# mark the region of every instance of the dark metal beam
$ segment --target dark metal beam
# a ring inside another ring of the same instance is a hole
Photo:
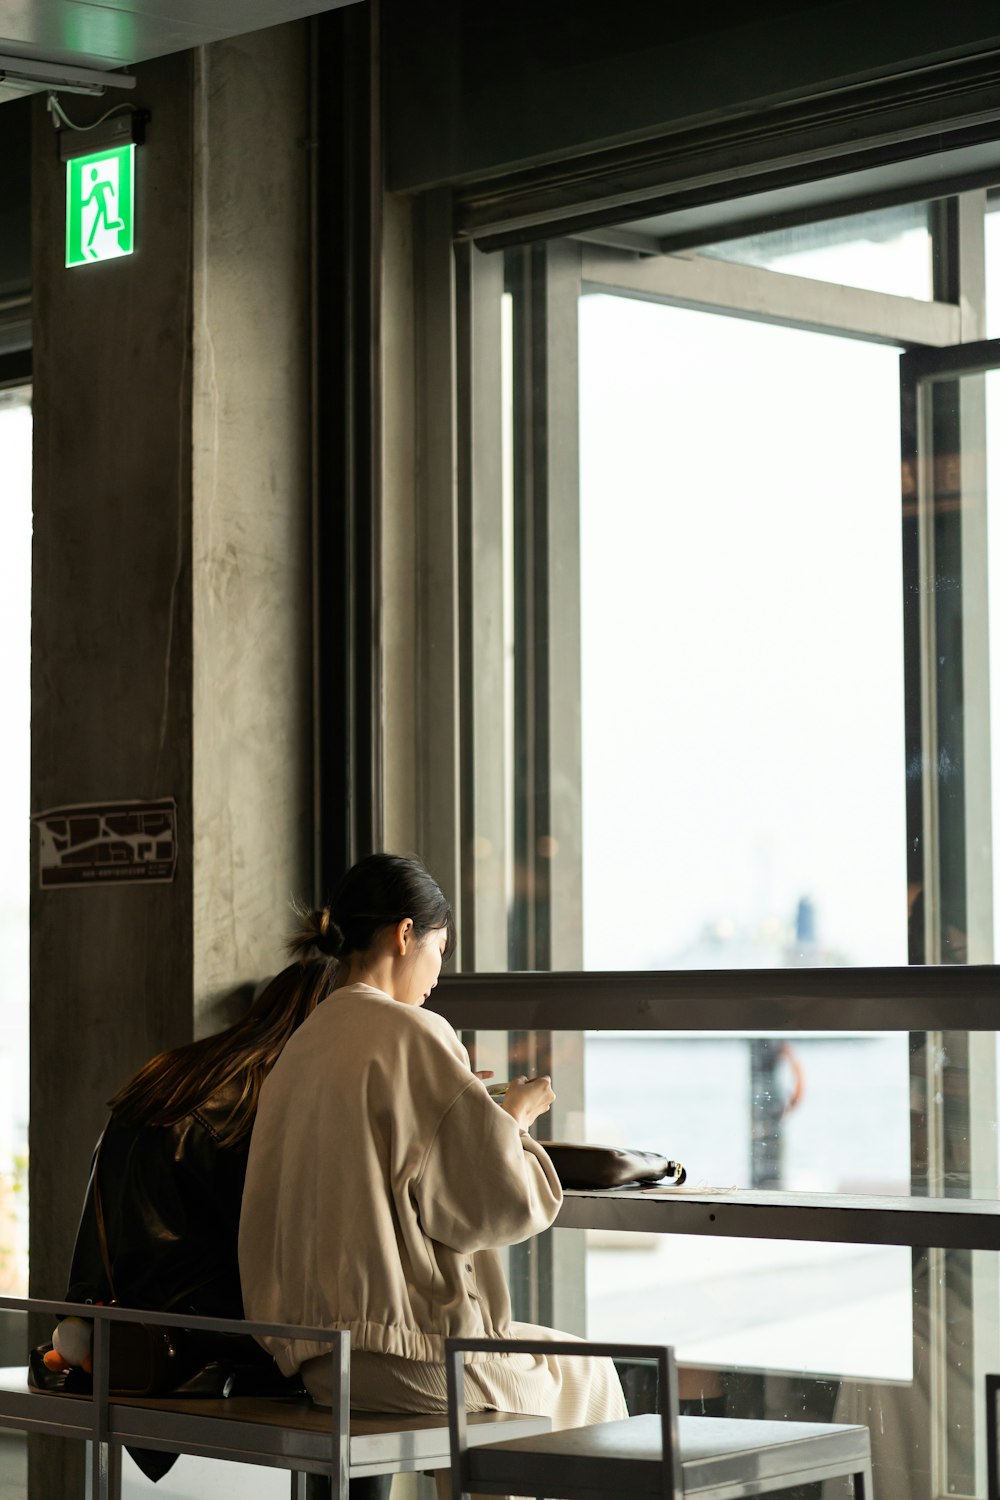
[[[381,157],[377,3],[324,14],[313,23],[313,302],[314,686],[315,884],[319,898],[351,863],[382,844],[379,626],[380,364]]]
[[[584,1030],[608,1028],[632,1030],[823,1031],[1000,1030],[1000,965],[885,968],[813,968],[765,970],[471,974],[445,977],[428,1005],[463,1029]]]

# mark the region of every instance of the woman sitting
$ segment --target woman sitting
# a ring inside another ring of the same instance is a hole
[[[288,1040],[330,991],[337,971],[334,958],[304,954],[268,983],[243,1019],[222,1032],[162,1054],[149,1061],[110,1101],[111,1116],[96,1148],[72,1261],[66,1300],[174,1312],[204,1317],[244,1318],[237,1254],[239,1215],[251,1133],[261,1087]],[[272,1361],[249,1336],[186,1333],[175,1339],[168,1388],[194,1394],[264,1393],[289,1388]],[[32,1360],[32,1383],[47,1388],[79,1388],[90,1381],[52,1350],[40,1359],[38,1350]],[[146,1475],[155,1480],[170,1469],[175,1456],[130,1449]],[[117,1324],[111,1359],[111,1385],[121,1380],[128,1339]],[[55,1343],[70,1346],[69,1332],[89,1338],[89,1326],[70,1323],[56,1330]]]
[[[491,1099],[450,1024],[422,1008],[437,980],[455,933],[451,908],[431,876],[414,860],[374,854],[347,873],[327,909],[307,921],[300,941],[342,960],[334,993],[291,1040],[262,1090],[245,1184],[239,1248],[244,1300],[252,1319],[351,1330],[351,1406],[368,1411],[443,1412],[447,1404],[443,1351],[446,1337],[565,1339],[564,1335],[513,1322],[498,1250],[549,1228],[563,1196],[549,1157],[527,1132],[555,1098],[548,1077],[511,1083],[501,1106]],[[521,1355],[475,1357],[465,1382],[472,1409],[549,1414],[555,1427],[572,1427],[628,1415],[612,1363]],[[285,1374],[299,1373],[316,1401],[331,1403],[329,1346],[273,1339],[265,1341]]]

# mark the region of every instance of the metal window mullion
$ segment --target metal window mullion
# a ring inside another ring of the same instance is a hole
[[[581,247],[566,241],[547,246],[544,268],[544,341],[547,421],[544,459],[546,466],[545,552],[547,565],[546,711],[548,723],[547,824],[536,854],[539,886],[547,891],[549,962],[553,969],[575,968],[583,965],[583,909],[582,682],[580,528],[579,379],[579,305],[581,286]],[[558,1074],[558,1099],[542,1124],[546,1138],[574,1139],[584,1114],[584,1037],[563,1035],[556,1040],[546,1031],[543,1071]],[[582,1237],[549,1235],[549,1314],[555,1326],[584,1336],[586,1332],[586,1250]]]
[[[986,382],[983,372],[959,377],[956,385],[960,496],[960,557],[962,612],[962,663],[965,919],[968,963],[991,962],[994,956],[989,624],[989,560],[988,556]],[[1000,1349],[1000,1293],[995,1258],[970,1251],[950,1253],[945,1265],[946,1321],[951,1348],[947,1366],[947,1467],[941,1492],[981,1492],[986,1466],[984,1437],[978,1417],[980,1393],[986,1373],[995,1369]],[[993,1038],[945,1032],[945,1044],[951,1054],[957,1051],[967,1079],[966,1098],[953,1102],[945,1091],[945,1143],[959,1142],[955,1170],[968,1195],[991,1195],[997,1191],[997,1143],[991,1122],[995,1119],[997,1095],[996,1050]],[[978,345],[986,335],[985,190],[954,198],[952,239],[963,344]]]
[[[547,823],[548,719],[547,708],[548,661],[546,515],[547,492],[545,458],[547,432],[544,275],[545,247],[513,253],[508,259],[508,284],[513,300],[514,769],[514,837],[515,879],[509,943],[509,966],[543,970],[549,968],[547,892],[538,885],[538,842]],[[511,1248],[509,1262],[511,1294],[515,1317],[530,1322],[551,1321],[551,1236],[543,1236]],[[509,1037],[510,1073],[538,1073],[538,1050],[546,1050],[547,1036],[512,1028]]]
[[[583,965],[583,887],[581,567],[579,413],[579,303],[582,285],[581,246],[561,241],[548,247],[545,271],[545,360],[547,424],[546,533],[548,623],[547,657],[548,773],[548,842],[539,851],[539,865],[544,865],[549,895],[549,949],[552,968],[576,968]]]
[[[513,428],[514,542],[514,829],[516,874],[510,938],[509,966],[542,971],[549,967],[544,893],[538,891],[536,866],[538,839],[546,821],[545,789],[548,735],[546,680],[547,605],[544,513],[546,500],[544,454],[546,428],[544,360],[540,352],[539,320],[544,324],[544,308],[539,305],[537,261],[545,255],[544,250],[519,252],[509,258],[508,278],[513,300],[514,339]]]
[[[457,410],[461,740],[461,783],[462,955],[465,968],[503,968],[507,958],[508,872],[513,853],[508,847],[508,778],[506,761],[505,642],[504,626],[507,585],[504,544],[501,355],[501,310],[504,281],[503,257],[487,256],[468,244],[456,246]]]
[[[418,295],[415,307],[418,393],[417,446],[416,599],[418,692],[416,696],[417,818],[420,856],[453,901],[461,940],[455,963],[462,964],[461,941],[463,926],[460,847],[459,554],[456,477],[456,314],[451,195],[446,189],[426,195],[419,205],[416,246]]]
[[[514,306],[515,766],[516,889],[511,948],[511,964],[541,970],[582,962],[582,855],[581,832],[579,494],[577,359],[580,247],[562,244],[535,248],[510,256],[510,283]],[[511,1254],[512,1284],[521,1316],[585,1331],[585,1273],[583,1244],[544,1235],[528,1249],[515,1247]],[[583,1040],[559,1040],[559,1104],[540,1124],[540,1133],[558,1136],[568,1115],[583,1110]],[[535,1029],[533,1036],[511,1032],[512,1069],[549,1073],[553,1067],[551,1036]]]
[[[588,245],[582,247],[582,281],[590,290],[609,291],[659,303],[680,304],[789,327],[837,334],[908,347],[941,347],[959,342],[963,332],[960,307],[945,299],[925,301],[826,282],[696,254],[647,256]]]
[[[908,864],[908,884],[922,894],[923,916],[919,926],[910,921],[910,962],[940,963],[940,878],[937,721],[936,573],[932,470],[927,459],[930,390],[911,377],[906,357],[901,362],[901,404],[903,427],[903,494],[904,649],[907,690],[905,694]]]
[[[377,7],[319,17],[311,30],[310,121],[314,160],[310,176],[312,338],[310,356],[312,382],[313,626],[315,889],[321,896],[352,861],[382,844],[381,654],[380,627],[381,401],[380,324],[382,199]],[[330,75],[340,86],[324,91],[321,80]]]
[[[989,365],[992,351],[982,341],[985,331],[984,192],[938,202],[932,209],[934,296],[955,306],[960,327],[953,348],[909,354],[901,360],[904,476],[910,473],[910,497],[904,481],[904,566],[917,572],[906,576],[908,681],[919,681],[919,703],[908,702],[908,772],[920,765],[920,796],[908,798],[909,880],[923,893],[923,935],[911,935],[911,957],[934,963],[992,961],[992,845],[985,469],[985,382],[968,375]],[[975,1492],[984,1457],[976,1414],[980,1376],[997,1355],[998,1288],[995,1267],[970,1251],[929,1250],[913,1283],[914,1330],[923,1329],[929,1360],[932,1494]],[[996,1072],[993,1038],[956,1030],[956,1019],[942,1017],[943,1024],[914,1039],[912,1081],[923,1101],[922,1129],[911,1136],[913,1187],[948,1197],[996,1192],[996,1142],[983,1140],[977,1121],[995,1116]],[[949,1087],[949,1075],[967,1080],[964,1091]],[[965,932],[965,954],[955,951],[956,932]]]
[[[964,377],[959,387],[959,440],[961,496],[962,653],[965,759],[966,920],[969,963],[993,961],[993,881],[989,632],[986,388],[985,375]],[[957,197],[958,291],[963,343],[979,343],[986,335],[985,189]]]

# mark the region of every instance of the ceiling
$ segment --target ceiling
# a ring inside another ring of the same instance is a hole
[[[41,62],[61,63],[106,71],[340,7],[357,0],[98,0],[0,0],[0,54]],[[0,101],[37,91],[36,87],[12,81],[0,84]]]

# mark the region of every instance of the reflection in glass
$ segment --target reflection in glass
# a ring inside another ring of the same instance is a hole
[[[985,1442],[981,1372],[997,1359],[995,1308],[1000,1269],[996,1254],[888,1246],[752,1240],[560,1230],[555,1237],[568,1259],[581,1238],[587,1243],[588,1336],[671,1342],[677,1349],[682,1411],[740,1418],[864,1423],[871,1431],[875,1493],[879,1500],[929,1500],[943,1494],[985,1495]]]
[[[747,1037],[720,1033],[599,1032],[586,1034],[583,1112],[565,1125],[579,1139],[657,1151],[685,1162],[692,1186],[789,1189],[793,1191],[906,1195],[910,1193],[910,1083],[909,1042],[906,1033],[882,1033]],[[563,1040],[558,1033],[552,1039],[555,1067]]]
[[[932,299],[932,247],[927,203],[917,203],[767,232],[702,247],[699,253],[710,257],[822,281],[922,300]]]
[[[706,1238],[680,1235],[638,1234],[591,1229],[586,1234],[588,1336],[601,1340],[623,1339],[674,1344],[679,1360],[715,1369],[788,1370],[810,1375],[857,1376],[869,1379],[911,1380],[913,1363],[911,1252],[906,1247]]]
[[[580,476],[584,957],[586,968],[729,968],[832,964],[907,963],[898,352],[888,347],[606,295],[591,295],[580,303]]]
[[[983,1494],[982,1374],[1000,1366],[1000,1264],[995,1253],[912,1248],[880,1245],[749,1240],[625,1231],[559,1230],[511,1250],[515,1317],[553,1320],[595,1338],[669,1341],[677,1346],[687,1410],[736,1416],[871,1423],[879,1499],[926,1500],[942,1493]],[[692,1190],[744,1188],[889,1197],[998,1199],[995,1033],[775,1033],[603,1032],[482,1032],[469,1037],[476,1063],[502,1076],[551,1071],[558,1101],[536,1132],[541,1137],[653,1150],[686,1162]],[[930,1486],[931,1472],[949,1475],[943,1490]]]

